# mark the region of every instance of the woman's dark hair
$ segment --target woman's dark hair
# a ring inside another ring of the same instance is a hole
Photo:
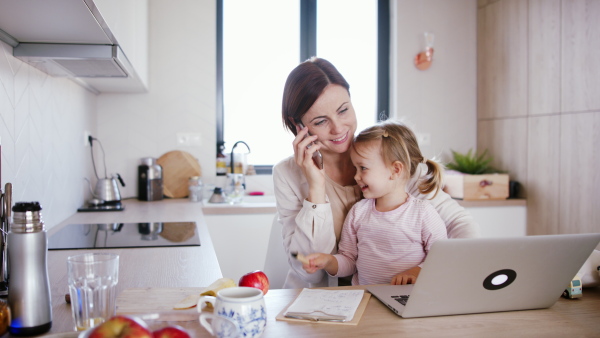
[[[328,85],[333,84],[341,85],[349,92],[349,84],[334,66],[329,61],[317,57],[313,57],[299,64],[288,76],[284,88],[282,103],[282,121],[285,127],[295,135],[297,134],[296,128],[292,121],[299,121],[302,117],[310,108]]]

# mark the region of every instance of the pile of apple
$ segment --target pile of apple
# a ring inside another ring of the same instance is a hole
[[[138,318],[122,315],[117,315],[109,319],[92,330],[88,338],[191,338],[190,334],[183,328],[179,326],[170,326],[162,328],[152,332],[144,322]],[[242,286],[258,288],[265,294],[269,291],[269,281],[266,275],[260,269],[243,275],[240,279],[238,285]],[[214,291],[226,287],[231,287],[235,286],[235,282],[227,278],[221,278],[210,286],[205,294],[216,295]],[[196,306],[197,299],[201,295],[194,295],[196,300],[188,305],[187,299],[179,303],[186,306],[177,305],[175,309],[182,309]]]
[[[164,338],[190,338],[190,334],[183,328],[179,326],[169,326],[151,332],[143,321],[134,317],[118,315],[111,318],[93,329],[89,336],[89,338]]]

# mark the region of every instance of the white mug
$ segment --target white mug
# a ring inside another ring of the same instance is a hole
[[[200,315],[199,319],[201,324],[212,336],[222,338],[240,338],[240,333],[236,323],[227,318],[210,313],[205,312]]]
[[[216,297],[210,296],[200,296],[197,307],[200,312],[207,301],[214,306],[214,314],[223,317],[228,318],[236,324],[239,331],[239,335],[245,337],[257,338],[261,336],[265,329],[267,322],[266,308],[263,296],[262,290],[250,287],[232,287],[219,290]],[[201,315],[201,323],[210,333],[212,326],[210,330],[207,322],[204,326]]]

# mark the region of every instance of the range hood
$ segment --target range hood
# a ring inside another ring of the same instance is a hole
[[[68,78],[94,93],[143,93],[148,91],[147,44],[148,0],[125,1],[114,0],[0,0],[0,40],[12,47],[12,56],[52,76]],[[119,42],[109,26],[109,22],[119,34]]]
[[[53,76],[66,77],[103,78],[107,77],[112,78],[121,78],[130,76],[127,69],[131,68],[120,47],[115,45],[68,44],[36,43],[19,43],[13,50],[13,56]]]

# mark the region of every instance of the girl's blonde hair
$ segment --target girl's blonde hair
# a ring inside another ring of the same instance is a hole
[[[425,159],[421,152],[415,135],[408,127],[403,124],[388,120],[379,123],[360,132],[354,139],[352,146],[359,156],[361,156],[356,146],[357,144],[381,140],[381,155],[384,161],[391,164],[396,161],[400,161],[412,178],[419,163],[424,163],[428,166],[427,178],[421,181],[418,186],[419,191],[423,194],[427,194],[436,191],[431,199],[435,197],[441,188],[443,176],[443,167],[438,163],[429,159]]]

